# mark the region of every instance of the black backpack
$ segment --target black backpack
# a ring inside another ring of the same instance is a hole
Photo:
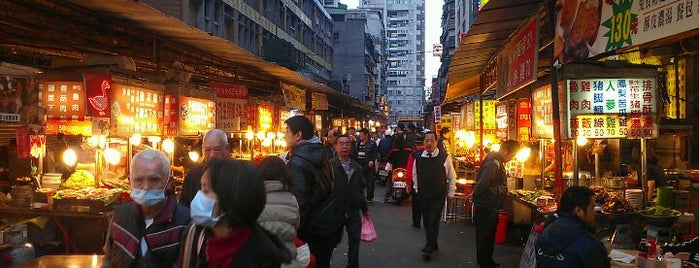
[[[307,238],[308,237],[329,237],[334,234],[343,227],[346,220],[346,213],[347,207],[344,193],[340,193],[334,190],[333,190],[330,195],[326,198],[314,209],[309,213],[302,232],[304,232],[303,237]],[[334,169],[329,161],[328,163],[329,164],[331,171],[332,180],[334,183]]]

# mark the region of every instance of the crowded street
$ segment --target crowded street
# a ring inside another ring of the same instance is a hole
[[[408,201],[400,205],[392,203],[384,203],[377,197],[375,201],[369,207],[370,213],[377,232],[377,240],[368,243],[362,242],[360,246],[360,267],[390,267],[401,268],[424,267],[452,267],[477,268],[475,246],[475,227],[467,221],[456,223],[441,223],[440,228],[439,243],[440,247],[438,252],[430,262],[423,262],[419,249],[424,245],[424,229],[416,229],[411,226],[411,205]],[[496,255],[495,260],[500,263],[502,267],[518,267],[523,247],[509,244],[496,245],[495,249]],[[345,267],[347,250],[346,235],[335,250],[332,261],[332,267]],[[377,186],[376,191],[381,194],[385,191],[385,187]]]

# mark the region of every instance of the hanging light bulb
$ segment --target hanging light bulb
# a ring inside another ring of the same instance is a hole
[[[188,156],[192,162],[197,162],[199,160],[200,156],[198,152],[194,151],[189,151],[188,154]]]
[[[77,160],[77,156],[76,152],[72,149],[69,148],[64,152],[62,156],[64,163],[68,166],[73,166],[76,164]]]
[[[498,144],[494,144],[490,147],[491,149],[491,151],[496,152],[500,150],[501,144],[497,143]]]
[[[251,128],[252,127],[248,127],[248,128],[245,134],[246,139],[249,140],[249,141],[254,139],[254,133]]]
[[[577,145],[580,146],[584,146],[590,141],[584,136],[578,136],[576,140]]]
[[[523,147],[523,148],[519,150],[515,156],[516,157],[514,158],[520,162],[525,162],[529,157],[531,153],[531,148],[527,147]]]
[[[110,164],[115,165],[119,164],[121,159],[121,156],[120,152],[115,149],[111,148],[107,148],[104,152],[104,157],[106,161]]]
[[[141,140],[142,138],[140,134],[139,133],[135,133],[130,139],[130,143],[135,146],[137,146],[141,144]]]
[[[163,141],[162,146],[163,151],[167,152],[165,153],[170,153],[174,152],[174,143],[172,139],[167,139]]]

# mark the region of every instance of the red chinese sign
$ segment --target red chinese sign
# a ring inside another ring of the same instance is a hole
[[[538,26],[537,19],[533,18],[511,39],[507,42],[497,58],[498,74],[498,80],[496,92],[497,98],[501,98],[530,83],[536,80],[537,76],[538,42]]]
[[[137,133],[144,135],[161,135],[163,131],[164,103],[164,94],[159,91],[134,86],[118,84],[113,84],[111,109],[112,134],[119,135],[129,135]]]
[[[179,117],[178,108],[178,95],[165,95],[164,100],[164,123],[165,135],[170,136],[178,136],[178,121]]]
[[[568,95],[567,102],[567,113],[569,122],[568,138],[574,138],[580,136],[596,138],[652,138],[657,137],[656,117],[658,110],[658,96],[655,78],[639,78],[623,79],[600,79],[566,80],[566,87]]]
[[[92,135],[92,121],[80,121],[58,120],[49,120],[46,122],[46,126],[44,134],[49,135],[54,135],[59,133],[63,133],[66,135],[79,135],[88,136]]]
[[[84,74],[87,96],[87,101],[88,115],[102,117],[109,116],[111,105],[109,97],[111,91],[112,83],[111,76],[86,73]]]
[[[238,99],[248,99],[248,87],[241,85],[237,85],[222,83],[212,82],[208,85],[215,89],[217,98]]]
[[[532,108],[531,103],[528,99],[521,99],[517,101],[516,109],[517,113],[516,125],[517,141],[523,142],[530,141],[531,137],[531,128],[532,130],[531,121],[531,112]]]
[[[41,81],[39,84],[39,99],[41,106],[46,108],[46,114],[48,119],[75,120],[80,120],[84,119],[85,113],[85,93],[82,82],[68,81]]]

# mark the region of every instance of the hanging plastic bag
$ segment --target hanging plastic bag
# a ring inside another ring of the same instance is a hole
[[[360,239],[364,242],[372,242],[377,239],[377,235],[374,226],[370,218],[366,216],[365,216],[363,217],[362,218],[362,225]]]

